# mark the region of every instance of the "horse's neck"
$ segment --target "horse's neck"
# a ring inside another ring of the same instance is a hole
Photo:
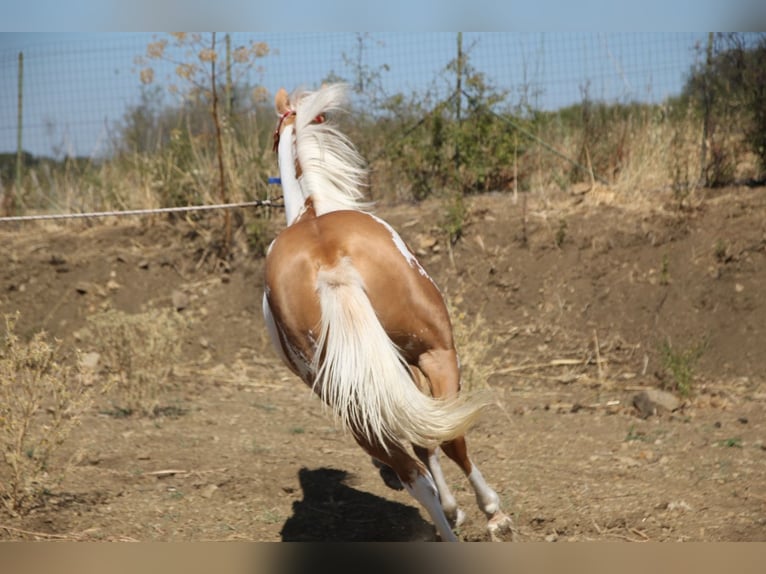
[[[296,167],[294,153],[292,133],[293,125],[285,127],[283,135],[280,139],[278,153],[278,161],[285,208],[286,221],[288,226],[295,222],[303,210],[306,198],[301,188],[300,183],[296,175]]]
[[[293,136],[294,124],[289,124],[283,129],[278,146],[278,160],[284,200],[287,225],[291,225],[304,213],[306,200],[311,199],[315,215],[320,216],[333,211],[350,209],[359,210],[369,205],[360,200],[361,194],[355,187],[361,184],[363,170],[359,167],[343,166],[340,174],[329,176],[323,173],[303,173],[299,178],[295,144]],[[339,158],[327,158],[329,164],[343,162]],[[355,164],[357,160],[353,153],[347,160]],[[319,154],[322,150],[308,154],[311,156]]]

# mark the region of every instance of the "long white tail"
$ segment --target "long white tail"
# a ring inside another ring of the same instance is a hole
[[[387,448],[387,444],[410,442],[426,448],[465,434],[483,405],[460,398],[445,400],[435,399],[420,392],[414,383],[410,371],[397,348],[385,332],[365,292],[363,280],[347,257],[333,268],[319,270],[317,287],[321,308],[320,333],[313,362],[315,377],[315,389],[345,427],[356,435],[360,434],[369,442]]]

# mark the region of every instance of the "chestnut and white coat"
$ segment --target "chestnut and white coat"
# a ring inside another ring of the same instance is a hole
[[[442,540],[457,540],[452,529],[463,517],[441,471],[437,454],[440,449],[463,470],[487,519],[492,539],[511,529],[511,519],[501,510],[498,497],[468,455],[464,436],[484,405],[460,394],[460,373],[450,319],[441,292],[407,245],[389,224],[368,212],[362,191],[367,175],[363,160],[347,137],[329,120],[332,113],[341,110],[346,101],[346,86],[335,84],[291,98],[283,88],[274,98],[280,121],[274,136],[283,190],[287,226],[271,244],[266,259],[263,310],[271,340],[284,363],[320,396],[340,423],[375,461],[392,469],[403,486],[428,512]],[[408,445],[412,445],[415,456],[408,454]]]

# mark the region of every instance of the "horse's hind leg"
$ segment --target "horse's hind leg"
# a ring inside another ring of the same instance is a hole
[[[467,446],[463,436],[440,445],[444,452],[451,459],[463,470],[475,494],[478,506],[484,512],[488,519],[487,527],[492,540],[502,540],[501,534],[512,532],[512,519],[502,511],[497,493],[488,485],[479,469],[470,459],[467,453]]]
[[[404,488],[398,477],[391,467],[372,456],[372,463],[377,468],[381,478],[388,487],[394,490],[400,491]]]
[[[388,466],[396,473],[402,485],[426,510],[443,541],[457,541],[441,505],[436,485],[429,471],[419,462],[406,453],[400,445],[388,445],[388,451],[380,447],[374,447],[362,441],[357,442],[375,459]]]
[[[442,451],[462,469],[474,490],[479,508],[488,516],[488,528],[490,536],[493,540],[500,540],[500,534],[510,531],[512,526],[511,519],[501,510],[497,493],[489,486],[478,469],[469,458],[464,436],[441,444]],[[433,397],[444,398],[453,396],[459,392],[459,368],[454,350],[433,350],[421,355],[418,366],[428,380]],[[452,496],[445,484],[446,512],[451,513],[453,503],[455,520],[459,520],[459,512]],[[444,480],[440,468],[432,470],[435,479],[439,476]]]
[[[465,518],[464,512],[458,508],[457,501],[448,486],[439,461],[437,449],[429,449],[413,445],[414,452],[427,468],[430,472],[437,488],[442,508],[446,516],[453,528],[461,525]]]

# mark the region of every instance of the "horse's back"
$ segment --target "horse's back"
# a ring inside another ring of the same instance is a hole
[[[317,276],[320,270],[336,268],[343,260],[349,261],[362,278],[365,290],[381,322],[397,343],[412,348],[425,345],[452,346],[452,340],[445,340],[439,333],[450,333],[448,316],[441,295],[433,282],[401,238],[387,223],[367,213],[355,211],[334,211],[323,215],[302,219],[284,230],[273,243],[266,261],[266,282],[280,312],[291,315],[290,308],[301,308],[300,318],[291,319],[302,324],[297,329],[311,329],[318,321],[320,314],[316,292]]]

